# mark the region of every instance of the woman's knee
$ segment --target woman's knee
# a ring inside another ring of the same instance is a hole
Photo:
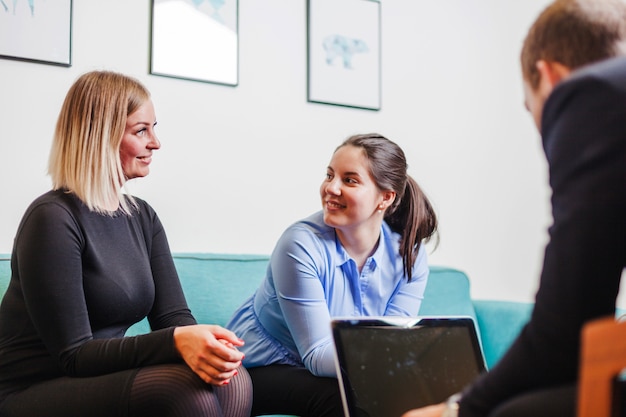
[[[319,378],[318,385],[318,390],[316,394],[310,398],[309,408],[311,411],[311,416],[328,417],[343,417],[343,408],[339,386],[336,378]]]
[[[337,379],[313,376],[306,368],[286,365],[272,365],[249,369],[253,381],[254,393],[253,415],[272,414],[293,414],[305,417],[320,417],[343,416],[341,397]]]
[[[215,411],[220,408],[219,402],[214,392],[215,388],[203,381],[185,365],[165,365],[145,368],[139,371],[132,386],[130,400],[131,415],[145,416],[152,415],[181,416],[186,415],[190,416],[201,415],[209,410]]]

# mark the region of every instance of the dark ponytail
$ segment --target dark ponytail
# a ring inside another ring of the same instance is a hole
[[[433,208],[429,201],[415,180],[408,175],[404,195],[398,200],[398,196],[395,203],[387,211],[385,215],[385,220],[393,231],[399,233],[402,237],[400,243],[400,253],[403,259],[404,270],[410,282],[412,275],[412,267],[416,260],[422,241],[428,242],[437,229],[437,218]]]
[[[340,147],[348,145],[362,148],[367,156],[370,164],[370,172],[378,187],[382,190],[392,190],[397,194],[394,203],[386,210],[385,220],[392,230],[401,235],[400,246],[400,254],[403,260],[404,272],[410,282],[412,278],[412,269],[422,242],[427,241],[437,232],[437,217],[429,201],[415,180],[407,174],[407,162],[403,151],[398,145],[379,134],[372,133],[353,136],[347,139]]]

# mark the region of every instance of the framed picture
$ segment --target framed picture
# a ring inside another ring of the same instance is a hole
[[[71,66],[72,0],[43,1],[39,0],[0,0],[0,57],[10,59],[63,66],[67,67]]]
[[[150,63],[150,74],[234,86],[238,85],[238,0],[152,0],[151,52]]]
[[[374,110],[379,110],[381,106],[381,57],[380,2],[376,0],[308,0],[307,20],[308,40],[308,78],[307,93],[309,102],[321,103]]]

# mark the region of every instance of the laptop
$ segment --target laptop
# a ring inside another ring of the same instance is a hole
[[[462,390],[486,369],[485,363],[474,322],[470,317],[387,317],[335,318],[331,323],[335,343],[337,373],[346,417],[399,417],[408,410],[444,401],[451,395]]]

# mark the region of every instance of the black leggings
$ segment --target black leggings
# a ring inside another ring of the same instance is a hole
[[[238,375],[233,378],[228,385],[219,387],[206,384],[184,364],[166,364],[119,372],[96,377],[76,378],[62,377],[34,385],[22,391],[9,395],[0,405],[0,417],[30,417],[39,416],[54,417],[58,416],[73,417],[149,417],[160,416],[169,417],[249,417],[252,395],[249,375],[244,368],[240,368]]]
[[[252,416],[257,416],[271,414],[279,414],[296,415],[302,417],[344,417],[338,382],[336,378],[324,377],[316,377],[305,368],[285,365],[272,365],[248,369],[253,385],[253,397]]]

